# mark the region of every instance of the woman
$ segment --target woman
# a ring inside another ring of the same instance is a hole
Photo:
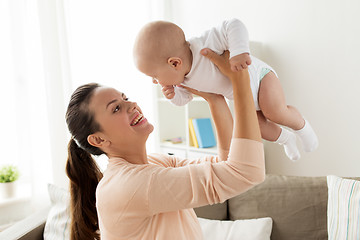
[[[228,52],[220,56],[205,48],[201,53],[214,62],[231,81],[234,89],[234,123],[229,109],[223,96],[189,90],[203,97],[208,103],[215,123],[218,139],[219,157],[209,156],[192,161],[159,154],[147,155],[145,147],[147,138],[154,128],[146,119],[137,104],[131,101],[122,93],[110,88],[102,87],[96,84],[90,84],[79,87],[73,94],[69,104],[66,119],[72,138],[69,144],[69,153],[67,165],[67,173],[71,181],[71,206],[72,216],[71,239],[101,239],[105,240],[134,239],[203,239],[200,226],[192,208],[222,202],[245,191],[264,180],[265,174],[263,148],[247,71],[233,72],[229,68]],[[104,175],[100,172],[90,154],[99,155],[105,153],[109,158],[109,163]]]

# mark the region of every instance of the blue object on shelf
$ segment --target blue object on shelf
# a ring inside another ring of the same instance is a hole
[[[196,137],[198,142],[199,148],[205,148],[212,147],[216,146],[216,142],[211,122],[210,118],[194,118],[192,119]]]

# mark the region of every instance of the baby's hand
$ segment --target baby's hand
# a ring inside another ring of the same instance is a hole
[[[162,86],[162,92],[164,96],[168,99],[172,99],[175,95],[175,93],[174,86],[170,85],[166,86]]]
[[[243,53],[238,55],[237,55],[233,57],[229,60],[231,66],[231,70],[235,72],[240,71],[244,69],[247,69],[248,65],[252,64],[251,63],[251,59],[248,53]]]

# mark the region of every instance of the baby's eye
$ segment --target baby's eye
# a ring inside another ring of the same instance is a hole
[[[128,97],[124,97],[124,101],[128,101],[130,99]]]

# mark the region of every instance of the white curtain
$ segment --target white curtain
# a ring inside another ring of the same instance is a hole
[[[29,190],[34,207],[39,206],[47,199],[47,183],[51,182],[64,187],[68,184],[64,169],[67,155],[67,144],[69,136],[64,119],[66,108],[71,92],[82,83],[96,82],[119,89],[124,92],[141,107],[149,120],[153,120],[152,86],[150,79],[137,71],[134,66],[132,56],[132,48],[135,37],[140,28],[150,20],[166,18],[164,0],[147,0],[129,1],[107,0],[0,0],[0,69],[1,89],[0,100],[2,136],[0,140],[1,152],[0,165],[11,163],[19,166],[21,173],[21,184]],[[149,153],[154,149],[153,138],[150,138]],[[107,160],[100,159],[104,165]]]
[[[37,5],[35,1],[15,0],[1,1],[0,2],[0,76],[2,93],[0,94],[1,122],[3,136],[0,140],[1,151],[0,164],[13,164],[19,167],[21,174],[19,184],[22,194],[27,197],[34,197],[33,206],[42,204],[42,200],[46,192],[46,183],[51,182],[52,173],[51,169],[52,163],[51,158],[48,114],[47,109],[47,101],[43,59],[42,54],[43,50],[41,40],[40,30],[37,12]]]

